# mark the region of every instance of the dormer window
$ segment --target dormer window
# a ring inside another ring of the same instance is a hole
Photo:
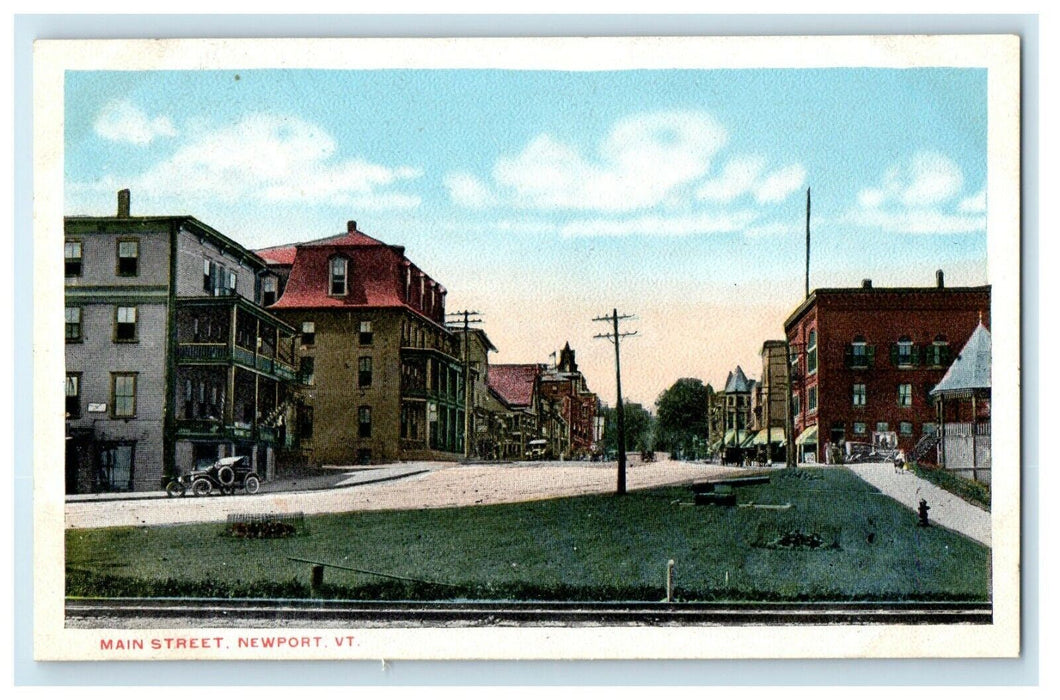
[[[347,272],[348,261],[344,258],[340,257],[331,258],[330,265],[330,280],[329,293],[334,296],[345,296],[348,290],[347,281],[348,281]]]

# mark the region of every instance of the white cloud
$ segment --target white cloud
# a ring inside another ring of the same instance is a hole
[[[484,182],[472,174],[461,172],[455,172],[446,175],[443,180],[443,184],[447,189],[452,200],[456,203],[466,207],[478,209],[489,206],[497,199]]]
[[[142,110],[128,100],[114,100],[105,105],[97,116],[94,126],[96,134],[107,140],[127,142],[139,145],[148,144],[158,137],[169,137],[177,135],[177,131],[169,118],[164,116],[150,117]]]
[[[803,166],[796,164],[781,169],[770,174],[755,186],[755,200],[760,203],[774,203],[782,201],[804,186],[807,173]]]
[[[911,234],[956,234],[982,231],[986,229],[985,208],[985,191],[961,197],[964,184],[963,172],[953,160],[943,154],[923,151],[888,169],[877,185],[863,189],[858,193],[856,206],[847,213],[845,221],[856,226],[880,229],[888,232]]]
[[[691,235],[742,232],[757,218],[756,212],[744,210],[720,215],[709,214],[669,217],[653,215],[618,219],[593,219],[577,220],[566,224],[560,229],[563,235],[572,237],[591,236],[687,236]]]
[[[766,162],[764,158],[757,156],[743,156],[734,158],[727,162],[720,175],[716,178],[703,183],[697,190],[696,194],[699,199],[723,202],[729,202],[749,192],[765,168]]]
[[[419,196],[394,189],[399,185],[422,176],[422,169],[407,166],[390,167],[355,158],[335,159],[336,144],[333,138],[318,126],[295,117],[260,113],[246,116],[235,124],[196,133],[171,156],[138,176],[121,180],[110,175],[89,186],[98,190],[109,191],[122,187],[145,191],[154,199],[169,195],[186,199],[232,202],[242,200],[351,206],[359,208],[413,208],[421,202]]]
[[[985,212],[987,208],[986,188],[982,188],[977,194],[962,199],[958,206],[958,211],[969,213],[978,213]]]
[[[619,212],[650,208],[667,200],[675,191],[701,177],[709,170],[711,160],[727,139],[725,129],[708,114],[697,112],[656,112],[634,115],[617,122],[592,154],[587,155],[574,146],[546,134],[538,135],[517,155],[499,158],[493,169],[494,188],[501,199],[523,208],[548,210],[565,209]]]
[[[898,204],[911,208],[937,205],[951,200],[959,194],[963,186],[963,173],[957,164],[945,155],[933,152],[921,151],[902,163],[891,167],[884,175],[879,186],[865,189],[859,195],[859,201],[863,206],[878,207],[893,204]]]

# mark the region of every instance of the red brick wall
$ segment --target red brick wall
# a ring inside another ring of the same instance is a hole
[[[894,367],[891,358],[891,345],[907,335],[917,347],[928,348],[940,334],[949,342],[950,363],[964,346],[982,316],[983,323],[989,327],[990,289],[948,289],[926,288],[918,290],[818,290],[816,301],[786,328],[789,341],[800,344],[799,372],[803,380],[795,383],[800,399],[800,412],[796,417],[796,435],[808,425],[818,424],[817,460],[823,461],[826,443],[832,442],[833,423],[843,423],[845,440],[869,442],[878,422],[887,422],[889,430],[898,433],[899,446],[908,452],[923,435],[923,424],[936,422],[934,403],[928,393],[943,377],[948,368],[929,366],[923,357],[920,365],[909,368]],[[874,364],[866,369],[847,368],[846,348],[859,334],[875,351]],[[818,336],[818,369],[816,375],[807,375],[805,344],[809,329],[816,327]],[[812,385],[819,389],[817,415],[807,414],[807,392]],[[866,403],[862,408],[853,406],[853,384],[866,384]],[[911,384],[912,406],[898,406],[899,384]],[[866,422],[865,435],[854,435],[854,422]],[[901,422],[912,422],[912,435],[900,435]]]

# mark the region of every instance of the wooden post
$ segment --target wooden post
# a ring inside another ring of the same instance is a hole
[[[666,584],[666,602],[669,603],[673,602],[673,589],[674,581],[675,561],[671,559],[667,563]]]
[[[323,585],[324,573],[324,565],[313,565],[311,569],[311,591],[313,595],[319,595]]]

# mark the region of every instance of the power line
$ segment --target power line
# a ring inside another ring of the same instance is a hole
[[[626,493],[626,463],[624,409],[621,385],[620,352],[621,338],[637,335],[637,331],[619,332],[619,320],[630,320],[636,317],[626,314],[620,316],[615,308],[611,315],[593,318],[593,322],[611,322],[613,326],[612,333],[595,334],[593,338],[605,338],[612,342],[615,348],[617,403],[618,458],[616,495],[622,495]]]

